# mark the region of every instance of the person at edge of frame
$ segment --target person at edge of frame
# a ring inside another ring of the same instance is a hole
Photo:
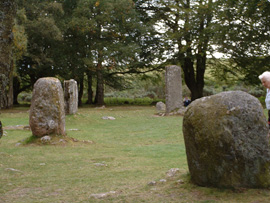
[[[265,96],[265,101],[266,107],[268,111],[268,124],[270,129],[270,72],[268,71],[266,71],[262,73],[259,77],[259,80],[260,78],[262,85],[267,89],[266,98]]]

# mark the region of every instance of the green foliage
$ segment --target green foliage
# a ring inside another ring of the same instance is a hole
[[[248,92],[252,95],[256,97],[258,97],[265,96],[266,92],[264,91],[266,90],[261,87],[263,86],[254,86],[256,87],[252,87],[251,90],[250,88]]]
[[[22,92],[21,94],[20,92],[18,99],[19,103],[29,103],[30,104],[32,96],[32,94],[27,92]]]
[[[196,98],[202,96],[204,84],[204,73],[209,67],[209,63],[205,59],[213,56],[214,51],[218,51],[228,56],[224,61],[213,61],[216,67],[215,74],[219,76],[223,81],[230,80],[240,75],[244,82],[250,84],[258,84],[257,76],[265,70],[269,69],[269,37],[265,34],[269,32],[269,1],[262,0],[260,1],[249,1],[245,0],[237,1],[186,1],[154,1],[150,0],[140,5],[151,13],[148,17],[156,21],[159,28],[161,41],[164,41],[165,52],[168,56],[167,62],[171,64],[179,64],[183,67],[185,82]]]
[[[27,19],[24,7],[23,9],[18,9],[16,14],[15,25],[14,25],[12,30],[14,37],[13,41],[14,47],[15,58],[15,62],[20,59],[22,58],[22,56],[26,54],[27,50],[28,38],[26,33],[25,28],[23,24],[25,23]]]
[[[70,23],[70,29],[79,33],[87,45],[87,56],[83,55],[92,63],[92,66],[97,67],[97,63],[102,62],[103,70],[111,74],[107,75],[110,77],[114,74],[124,72],[129,72],[130,67],[134,69],[134,71],[141,66],[139,62],[143,60],[141,53],[145,50],[141,48],[139,39],[144,36],[146,32],[152,33],[153,27],[144,25],[136,12],[133,2],[129,0],[115,1],[109,1],[82,0],[77,3],[77,8],[74,10],[73,17]],[[144,43],[146,43],[148,39],[144,38]],[[106,74],[104,74],[105,78]]]
[[[239,1],[194,1],[190,2],[162,0],[154,1],[109,0],[105,1],[89,0],[46,1],[22,0],[17,0],[18,5],[17,18],[17,23],[14,29],[14,42],[16,46],[16,56],[22,60],[16,62],[17,66],[16,83],[19,87],[14,87],[16,94],[30,88],[39,77],[50,76],[55,76],[61,79],[75,79],[80,86],[84,86],[85,73],[92,76],[85,81],[93,79],[97,84],[88,83],[89,89],[96,88],[96,95],[104,96],[104,85],[120,90],[129,88],[133,85],[129,74],[143,74],[155,70],[164,70],[166,64],[179,64],[183,69],[183,77],[189,90],[185,92],[195,98],[217,92],[207,86],[203,86],[209,82],[208,74],[210,69],[211,76],[216,78],[217,85],[229,87],[240,80],[247,84],[258,84],[258,75],[265,70],[269,69],[269,39],[266,34],[269,30],[269,1],[262,0],[256,1],[243,0]],[[146,92],[153,92],[152,97],[164,97],[163,85],[158,86],[147,87]],[[207,59],[215,50],[227,54],[228,58],[224,59]],[[145,80],[145,74],[140,78]],[[92,90],[87,93],[92,95]]]
[[[28,74],[28,85],[32,86],[39,77],[52,76],[60,77],[62,79],[68,79],[73,78],[78,82],[79,86],[83,86],[84,78],[85,73],[92,76],[87,79],[94,78],[97,83],[96,88],[96,99],[101,99],[102,104],[104,84],[115,88],[122,89],[125,85],[125,79],[120,75],[139,73],[148,71],[149,65],[155,59],[152,55],[160,52],[151,48],[157,48],[158,40],[152,23],[143,23],[142,13],[140,10],[140,15],[134,2],[129,0],[116,0],[98,1],[94,0],[66,1],[53,1],[49,0],[43,1],[26,1],[18,0],[18,5],[19,9],[17,18],[20,26],[24,27],[28,40],[23,41],[28,45],[27,53],[25,53],[22,60],[17,63],[18,69],[27,69],[19,73]],[[91,82],[88,82],[89,90],[92,86]],[[26,87],[20,87],[19,91]],[[26,77],[19,74],[17,75],[26,78]],[[79,96],[83,95],[81,90]],[[18,77],[18,81],[23,80]]]
[[[265,96],[261,96],[258,98],[260,102],[264,108],[266,107],[265,100]]]
[[[14,36],[14,40],[13,41],[14,45],[14,49],[15,57],[16,61],[22,58],[22,56],[26,53],[27,49],[27,45],[28,41],[25,31],[24,26],[18,25],[17,22],[14,26],[12,31]]]
[[[58,22],[59,15],[63,15],[63,11],[60,4],[56,2],[46,1],[40,2],[40,3],[28,1],[19,1],[18,4],[17,20],[18,24],[15,28],[19,29],[18,34],[14,35],[20,40],[15,40],[16,45],[18,43],[17,50],[21,50],[22,45],[24,47],[27,43],[27,53],[24,52],[21,60],[17,62],[17,69],[27,69],[17,74],[20,81],[23,77],[26,84],[25,78],[31,79],[30,80],[26,86],[31,85],[40,77],[50,76],[54,76],[56,73],[56,69],[54,61],[57,55],[56,55],[58,44],[62,39],[62,32],[59,27]],[[26,88],[23,85],[21,88],[22,89]],[[21,45],[17,41],[23,44]],[[23,75],[19,74],[23,72]]]
[[[153,99],[148,97],[138,98],[132,98],[114,97],[105,97],[105,104],[110,106],[113,105],[141,105],[145,106],[146,105],[154,105],[158,102],[161,101],[165,102],[164,99]]]
[[[24,140],[22,144],[27,145],[28,144],[35,143],[39,138],[36,137],[32,135],[32,136],[29,137]]]
[[[242,75],[240,69],[237,65],[233,63],[231,59],[209,59],[208,62],[209,69],[206,72],[205,78],[205,82],[204,95],[209,95],[218,93],[224,91],[228,91],[233,90],[231,91],[240,90],[246,92],[258,98],[265,95],[265,90],[262,85],[259,84],[260,82],[258,78],[256,78],[252,77],[257,80],[252,85],[250,80],[248,81],[246,80],[246,76]]]
[[[215,40],[218,46],[220,52],[225,53],[229,59],[230,58],[237,70],[243,77],[246,83],[253,84],[258,84],[258,75],[269,69],[269,55],[270,41],[266,33],[269,33],[270,2],[263,0],[253,0],[251,1],[247,0],[233,1],[227,0],[225,1],[218,1],[218,5],[227,9],[218,10],[217,15],[218,20],[216,22],[217,32],[215,36]]]
[[[206,59],[207,53],[211,53],[213,51],[211,47],[213,42],[212,40],[215,30],[212,26],[213,22],[214,9],[215,3],[212,1],[177,1],[161,0],[155,1],[149,0],[144,4],[143,4],[151,15],[149,15],[156,24],[159,29],[159,35],[165,49],[164,53],[167,57],[166,64],[173,64],[181,66],[184,74],[185,83],[190,90],[192,99],[193,100],[203,96],[204,79],[204,75],[206,68]]]
[[[258,98],[266,96],[265,95],[265,89],[260,85],[255,85],[257,86],[247,84],[240,79],[239,78],[238,80],[236,76],[235,79],[230,81],[229,80],[223,81],[218,77],[213,77],[211,74],[211,70],[209,75],[208,73],[207,76],[205,78],[205,82],[204,95],[207,96],[216,94],[223,91],[238,91],[238,90],[246,92]],[[264,102],[263,100],[262,104],[265,105]]]
[[[107,97],[110,97],[110,101],[109,103],[116,103],[121,100],[119,100],[120,97],[122,101],[118,104],[125,104],[146,105],[153,104],[159,101],[164,101],[165,99],[165,89],[164,72],[153,72],[151,73],[127,77],[127,75],[125,78],[129,85],[127,89],[121,91],[113,88],[107,88],[106,86],[105,97],[105,103],[108,104],[108,99]],[[127,99],[122,99],[125,98]]]

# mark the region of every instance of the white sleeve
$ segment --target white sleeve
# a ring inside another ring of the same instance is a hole
[[[267,88],[267,92],[265,100],[266,107],[269,111],[270,109],[270,90],[268,89]]]

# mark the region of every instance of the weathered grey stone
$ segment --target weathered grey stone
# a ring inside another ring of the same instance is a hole
[[[104,163],[95,163],[94,165],[98,167],[107,167],[108,165]]]
[[[174,66],[167,66],[166,69],[165,77],[166,85],[166,114],[168,114],[172,112],[172,111],[176,111],[183,106],[182,89],[182,83],[181,72],[181,68],[178,66],[172,65]]]
[[[159,182],[164,183],[168,181],[165,179],[160,179]]]
[[[65,122],[64,101],[63,90],[60,81],[56,78],[47,77],[49,78],[41,78],[35,83],[32,97],[30,110],[29,121],[30,127],[34,136],[38,137],[42,137],[46,135],[65,135]]]
[[[116,194],[116,191],[111,191],[109,192],[104,193],[92,194],[91,193],[90,198],[94,198],[99,199],[105,198],[112,195]]]
[[[104,120],[115,120],[115,118],[111,116],[105,116],[101,118]]]
[[[23,172],[17,169],[11,168],[7,168],[5,169],[6,171],[17,172],[21,173]]]
[[[158,112],[165,112],[166,108],[166,105],[162,102],[161,101],[156,103],[156,108]]]
[[[181,179],[180,179],[176,181],[178,182],[176,183],[180,184],[184,184],[184,181]]]
[[[45,137],[44,135],[41,139],[40,137],[41,142],[46,143],[50,142],[51,141],[51,137],[47,135]]]
[[[242,91],[231,91],[217,94],[217,95],[202,98],[196,100],[190,104],[184,116],[183,127],[187,158],[192,181],[197,184],[203,186],[208,186],[234,188],[240,187],[257,188],[270,187],[270,155],[268,133],[268,125],[260,102],[254,97]]]
[[[185,107],[182,107],[178,109],[177,113],[178,115],[182,115],[183,117],[184,113],[185,115],[186,109]]]
[[[173,177],[180,172],[179,168],[171,168],[167,173],[168,178],[169,177]]]
[[[152,181],[148,183],[149,186],[153,186],[157,184],[157,182],[156,181]]]
[[[78,93],[77,82],[75,80],[71,79],[72,80],[65,80],[64,83],[64,93],[65,109],[65,113],[68,114],[75,114],[77,112],[78,108]]]

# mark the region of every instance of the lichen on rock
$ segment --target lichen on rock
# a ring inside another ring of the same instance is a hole
[[[269,169],[270,157],[268,134],[269,129],[260,102],[254,97],[242,91],[230,91],[207,97],[193,101],[185,113],[183,123],[183,130],[189,169],[192,181],[197,184],[203,186],[207,186],[233,188],[237,187],[264,188],[270,186],[270,173]]]
[[[32,97],[29,117],[29,121],[30,127],[34,136],[38,137],[42,137],[46,135],[65,135],[65,120],[64,101],[63,90],[60,81],[56,78],[48,77],[46,78],[41,78],[35,83]]]

